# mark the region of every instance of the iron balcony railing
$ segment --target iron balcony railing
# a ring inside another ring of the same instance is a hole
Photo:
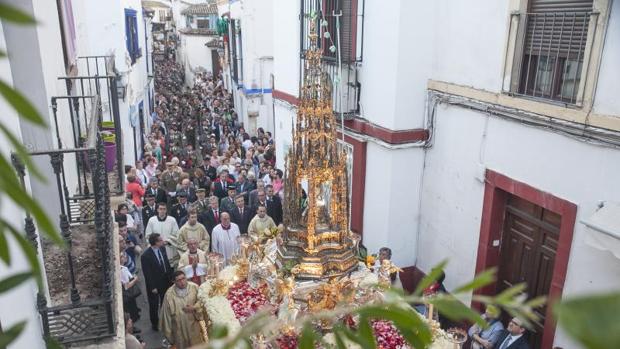
[[[113,244],[113,224],[110,207],[110,194],[101,129],[102,121],[102,111],[99,97],[74,96],[70,101],[89,100],[90,109],[82,120],[87,126],[86,136],[80,140],[77,147],[68,147],[64,145],[58,149],[29,153],[33,157],[48,157],[54,176],[48,180],[57,188],[60,206],[59,223],[59,230],[67,245],[66,250],[61,250],[44,239],[38,237],[32,217],[26,212],[25,225],[26,236],[36,249],[40,241],[47,278],[45,289],[39,289],[37,295],[37,305],[41,318],[45,338],[52,338],[65,345],[78,342],[96,341],[116,335],[116,316],[115,312],[114,271],[116,267]],[[67,177],[76,165],[71,162],[77,162],[83,182],[79,185],[74,194],[70,191]],[[24,187],[27,171],[17,155],[12,154],[13,164]],[[77,253],[75,243],[76,239],[94,241],[90,247]],[[90,204],[79,203],[76,213],[72,202],[78,195],[91,202]],[[80,281],[86,278],[93,280],[88,289],[82,288]],[[90,271],[85,276],[80,264],[92,264]],[[56,274],[55,281],[50,280]],[[72,217],[76,214],[81,218]]]
[[[324,31],[330,32],[330,38],[322,37],[319,41],[319,46],[323,52],[322,63],[324,71],[328,74],[333,84],[332,89],[333,110],[338,119],[342,113],[345,119],[353,118],[360,113],[360,107],[361,83],[359,79],[359,64],[362,60],[363,54],[363,33],[365,0],[300,0],[300,88],[304,76],[305,54],[310,44],[308,36],[312,14],[316,14],[316,28],[321,28],[322,35]],[[340,51],[331,51],[332,41],[335,46],[340,45]],[[341,67],[339,64],[338,52],[340,52]],[[323,21],[327,26],[320,26]],[[338,31],[337,22],[341,24]],[[339,77],[341,68],[343,74]]]
[[[75,136],[74,147],[79,147],[80,134],[84,132],[85,122],[79,120],[90,107],[90,99],[79,99],[88,96],[98,95],[101,107],[101,117],[103,122],[114,122],[114,141],[116,145],[115,154],[114,182],[112,190],[117,194],[124,193],[123,140],[121,126],[119,99],[124,97],[125,87],[119,85],[118,77],[115,71],[114,62],[114,56],[83,56],[78,58],[79,71],[87,73],[85,75],[69,76],[62,76],[57,79],[65,81],[67,97],[79,97],[70,99],[69,111]],[[55,97],[57,101],[64,97]]]

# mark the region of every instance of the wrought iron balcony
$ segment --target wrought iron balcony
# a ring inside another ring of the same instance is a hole
[[[54,339],[63,344],[98,340],[114,336],[116,332],[115,295],[114,291],[116,260],[114,253],[113,224],[110,207],[110,190],[108,184],[108,174],[105,167],[105,153],[102,135],[102,118],[101,99],[96,95],[55,97],[52,104],[55,118],[61,101],[77,105],[84,113],[79,113],[73,128],[74,147],[67,147],[58,135],[58,149],[32,152],[29,156],[49,158],[53,178],[48,178],[49,184],[56,186],[59,203],[59,230],[67,245],[67,249],[61,249],[43,238],[39,239],[33,219],[26,212],[25,229],[27,237],[36,248],[40,240],[47,280],[45,288],[38,290],[37,305],[45,337]],[[18,157],[13,153],[13,165],[25,187],[27,171]],[[70,184],[77,174],[78,180],[75,187]]]

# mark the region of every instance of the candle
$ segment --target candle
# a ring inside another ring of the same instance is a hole
[[[428,312],[427,316],[429,321],[431,321],[433,320],[434,306],[432,303],[430,304],[428,304]]]

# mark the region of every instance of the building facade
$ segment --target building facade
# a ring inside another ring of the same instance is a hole
[[[396,1],[387,6],[381,2],[356,0],[333,2],[273,0],[273,49],[275,130],[279,167],[290,143],[291,125],[295,117],[308,23],[313,12],[317,14],[317,25],[328,29],[331,38],[323,38],[325,71],[335,78],[334,112],[344,117],[344,139],[352,155],[351,229],[361,234],[370,252],[385,246],[393,249],[395,263],[406,268],[400,279],[408,285],[443,259],[448,259],[446,285],[449,290],[473,278],[476,273],[491,267],[498,267],[498,283],[480,292],[495,293],[519,282],[528,282],[528,297],[549,293],[551,300],[620,287],[619,261],[608,251],[598,249],[589,244],[589,234],[600,234],[583,224],[619,198],[620,190],[612,174],[620,170],[620,107],[614,94],[618,87],[617,79],[620,6],[607,0],[557,2],[540,0],[426,2]],[[551,306],[541,311],[545,324],[532,335],[536,347],[578,347],[558,329],[551,318]],[[333,57],[332,45],[342,58]],[[255,45],[244,37],[244,45]]]
[[[221,71],[220,62],[220,58],[217,48],[211,46],[211,42],[217,42],[217,26],[218,14],[217,5],[213,1],[193,4],[188,6],[181,10],[182,21],[181,19],[182,27],[178,28],[179,40],[178,61],[184,66],[186,83],[189,87],[193,84],[195,73],[201,71],[205,72],[218,73]]]
[[[271,132],[275,130],[273,114],[272,91],[274,64],[274,40],[275,21],[274,12],[276,8],[275,2],[271,0],[250,0],[246,1],[218,1],[218,8],[220,16],[228,19],[228,34],[224,36],[225,56],[225,63],[224,75],[227,89],[232,92],[237,113],[245,128],[251,134],[255,134],[259,127]]]

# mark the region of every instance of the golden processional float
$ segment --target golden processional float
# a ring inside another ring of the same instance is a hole
[[[346,153],[338,149],[336,132],[338,125],[334,116],[332,104],[332,92],[330,78],[321,68],[322,51],[317,44],[319,38],[314,22],[311,22],[309,37],[310,46],[305,55],[304,79],[301,90],[296,122],[293,131],[293,142],[287,156],[284,184],[285,191],[283,209],[285,230],[282,234],[283,243],[279,246],[278,257],[280,265],[295,264],[292,272],[297,279],[319,279],[344,275],[354,270],[359,265],[353,249],[356,242],[349,229],[348,182]],[[303,186],[307,187],[307,195],[304,195]]]

